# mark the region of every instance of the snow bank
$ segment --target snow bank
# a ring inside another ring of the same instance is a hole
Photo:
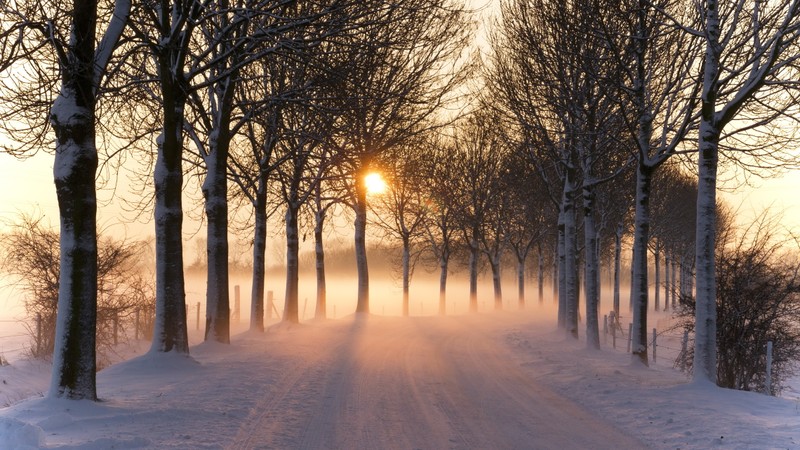
[[[11,418],[0,417],[0,441],[3,445],[3,448],[21,450],[38,449],[44,444],[44,433],[42,428]]]

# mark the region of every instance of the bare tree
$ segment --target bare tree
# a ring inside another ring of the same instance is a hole
[[[477,295],[478,272],[481,252],[485,250],[493,267],[494,280],[499,280],[499,258],[504,243],[502,228],[505,224],[501,213],[493,214],[499,210],[497,206],[503,196],[503,191],[499,180],[502,175],[505,147],[501,140],[501,136],[494,131],[492,118],[485,109],[465,118],[456,131],[454,139],[456,152],[458,156],[455,167],[458,183],[453,190],[456,213],[456,225],[461,238],[469,253],[470,312],[476,312],[478,308]],[[495,302],[501,301],[500,294],[495,283]]]
[[[560,192],[550,194],[559,206],[559,274],[562,287],[559,291],[559,323],[574,337],[578,337],[578,207],[581,200],[584,250],[584,278],[586,297],[587,344],[593,348],[599,347],[597,306],[599,301],[599,253],[596,200],[597,187],[622,172],[626,165],[625,147],[615,137],[620,121],[620,113],[610,94],[609,83],[617,77],[618,68],[608,62],[610,50],[599,33],[598,12],[606,5],[588,1],[562,5],[546,1],[521,0],[504,2],[498,35],[494,39],[495,59],[489,76],[507,114],[518,126],[522,141],[527,144],[540,175],[560,182]]]
[[[250,330],[264,332],[264,299],[266,268],[266,248],[268,219],[274,209],[270,209],[268,199],[270,177],[280,161],[276,156],[276,148],[284,130],[282,110],[290,103],[289,99],[297,97],[293,92],[296,88],[290,79],[284,75],[280,57],[269,57],[242,68],[243,80],[237,84],[238,91],[236,101],[243,117],[247,117],[243,122],[238,136],[233,136],[234,144],[228,159],[228,173],[236,188],[231,195],[236,202],[246,202],[252,209],[253,257],[251,296],[251,309]]]
[[[401,264],[402,280],[402,316],[409,316],[409,296],[410,282],[416,260],[420,250],[418,243],[424,235],[424,226],[428,213],[428,203],[430,199],[422,188],[425,184],[423,166],[423,161],[427,158],[428,150],[422,142],[412,141],[403,146],[394,148],[380,164],[382,176],[386,178],[387,190],[382,194],[376,194],[376,199],[372,201],[372,207],[377,213],[376,223],[385,233],[401,242],[402,248]]]
[[[648,250],[651,223],[650,206],[652,177],[657,168],[678,151],[685,138],[695,129],[697,117],[694,96],[698,89],[696,74],[699,57],[697,41],[664,19],[664,15],[679,16],[687,11],[686,5],[678,1],[648,2],[642,1],[635,4],[613,3],[613,7],[604,10],[599,21],[606,44],[611,51],[610,58],[618,67],[616,96],[625,121],[626,140],[632,144],[636,161],[636,177],[631,300],[633,315],[632,360],[647,364]]]
[[[35,100],[26,106],[32,110],[13,118],[14,122],[30,120],[22,134],[35,137],[26,144],[42,142],[48,131],[44,123],[47,118],[55,136],[54,176],[60,214],[60,254],[59,309],[50,396],[74,399],[97,399],[95,378],[96,364],[95,336],[97,307],[96,173],[98,162],[96,139],[97,105],[113,54],[127,23],[131,8],[131,0],[119,0],[113,3],[113,10],[99,10],[97,0],[76,0],[63,4],[59,2],[14,3],[1,5],[4,27],[0,35],[0,48],[3,52],[0,68],[15,70],[17,64],[27,67],[34,75],[29,83],[6,83],[3,90],[13,96],[17,89],[32,88],[21,100]],[[97,30],[103,21],[107,22],[106,30],[98,38]],[[48,116],[42,110],[52,97]],[[15,100],[15,104],[24,109],[26,105]]]
[[[284,112],[284,119],[291,132],[287,132],[278,146],[280,157],[284,162],[277,167],[275,172],[277,183],[285,210],[285,225],[287,249],[287,273],[283,321],[299,323],[299,252],[300,234],[299,215],[303,206],[307,204],[317,191],[317,187],[321,182],[327,169],[330,148],[323,144],[330,131],[330,123],[327,116],[308,106],[293,105]]]
[[[364,178],[383,153],[424,131],[430,118],[437,113],[448,99],[448,95],[464,76],[455,70],[461,63],[461,53],[467,42],[469,28],[462,9],[452,5],[448,0],[383,0],[375,3],[366,14],[357,21],[359,32],[342,39],[342,59],[348,62],[341,69],[336,87],[340,104],[335,143],[340,172],[350,194],[349,204],[355,212],[354,234],[358,280],[357,312],[369,312],[369,281],[366,249],[367,199]]]
[[[431,251],[437,260],[440,272],[439,281],[439,304],[438,313],[443,316],[446,312],[446,290],[451,257],[454,253],[457,228],[456,224],[458,207],[456,203],[456,188],[459,182],[458,162],[460,158],[452,139],[441,136],[431,143],[430,152],[425,160],[425,172],[426,189],[430,194],[427,218],[425,224],[426,232]]]
[[[506,230],[508,246],[512,249],[517,262],[518,305],[520,309],[525,308],[525,293],[526,261],[531,250],[538,245],[539,251],[538,271],[539,289],[539,302],[543,302],[543,256],[541,252],[541,245],[548,231],[547,221],[553,219],[547,215],[551,211],[550,202],[541,178],[536,173],[536,168],[530,161],[524,148],[520,148],[511,153],[508,158],[505,184],[507,188],[506,194],[510,201],[509,214],[507,218]]]
[[[699,183],[698,188],[696,238],[697,301],[695,314],[694,380],[715,382],[717,376],[715,251],[716,189],[720,150],[725,148],[725,140],[737,147],[744,133],[753,137],[759,126],[763,129],[774,119],[793,115],[796,104],[792,97],[783,95],[789,73],[787,69],[800,58],[796,45],[800,24],[800,4],[795,0],[783,0],[773,2],[704,0],[698,7],[704,21],[698,30],[686,29],[701,38],[705,46],[703,59],[698,146]],[[774,148],[750,145],[750,158],[769,158],[773,161],[780,160],[780,155]],[[773,142],[774,135],[767,135]],[[759,165],[767,163],[762,159]]]
[[[160,130],[156,140],[156,160],[153,175],[155,194],[156,277],[156,314],[151,352],[175,352],[187,355],[189,351],[186,319],[185,288],[182,236],[183,214],[182,196],[183,184],[183,161],[185,109],[191,89],[189,73],[189,57],[194,33],[205,18],[203,3],[189,0],[164,0],[147,7],[137,8],[132,17],[130,26],[144,54],[139,59],[131,60],[138,72],[133,76],[141,81],[136,85],[145,91],[142,97],[151,102],[161,121],[155,124]]]

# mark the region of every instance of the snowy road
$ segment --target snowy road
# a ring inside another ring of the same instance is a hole
[[[612,449],[643,448],[701,450],[709,449],[800,448],[800,417],[795,400],[686,383],[686,376],[660,361],[646,369],[630,363],[630,356],[617,350],[587,351],[584,342],[575,342],[552,329],[553,318],[534,310],[444,317],[342,319],[304,325],[271,327],[268,333],[243,333],[233,336],[230,346],[208,342],[191,348],[191,358],[176,354],[148,353],[105,369],[98,374],[98,392],[102,402],[79,402],[39,397],[48,385],[49,367],[41,362],[0,367],[1,385],[17,399],[34,396],[0,411],[0,449],[95,450],[351,449]],[[640,436],[644,444],[624,435],[611,425],[611,421],[631,435]]]
[[[642,443],[624,435],[606,422],[590,415],[568,400],[538,384],[522,371],[493,336],[481,327],[472,328],[457,320],[437,320],[428,318],[394,319],[372,317],[332,326],[311,333],[301,330],[290,332],[295,347],[303,356],[284,366],[281,374],[268,389],[263,390],[236,433],[230,449],[276,448],[345,449],[446,449],[450,448],[499,449],[644,448]]]

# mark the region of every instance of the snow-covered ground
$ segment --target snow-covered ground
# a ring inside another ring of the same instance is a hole
[[[49,369],[45,363],[20,360],[0,369],[0,400],[14,405],[0,410],[0,449],[56,448],[61,449],[178,449],[326,448],[353,449],[533,448],[800,449],[800,399],[788,397],[778,398],[690,383],[665,357],[647,369],[630,364],[630,357],[622,350],[590,351],[554,330],[552,314],[533,304],[525,311],[492,312],[444,317],[410,317],[352,316],[294,326],[277,325],[260,335],[243,332],[234,336],[231,345],[203,344],[192,347],[190,357],[142,354],[145,344],[138,348],[140,355],[98,373],[99,403],[43,399],[49,380]]]

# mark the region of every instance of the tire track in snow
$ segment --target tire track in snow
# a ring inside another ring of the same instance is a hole
[[[350,322],[333,323],[324,330],[303,330],[292,337],[302,349],[263,396],[239,430],[230,449],[277,448],[332,449],[477,449],[548,448],[641,449],[643,444],[623,434],[601,419],[591,416],[576,405],[537,383],[534,377],[524,372],[495,338],[498,326],[487,316],[449,318],[403,318],[359,317]]]
[[[314,394],[322,380],[326,377],[332,356],[339,353],[339,345],[331,339],[319,339],[319,334],[328,335],[330,330],[299,329],[286,332],[280,342],[272,345],[283,345],[283,351],[289,362],[283,363],[282,374],[276,381],[264,380],[265,384],[269,383],[263,391],[252,394],[262,396],[251,409],[250,414],[240,425],[232,443],[225,448],[232,450],[248,450],[260,448],[290,448],[296,439],[297,426],[309,409],[313,409]],[[326,349],[319,346],[319,340],[333,343],[330,348]]]

